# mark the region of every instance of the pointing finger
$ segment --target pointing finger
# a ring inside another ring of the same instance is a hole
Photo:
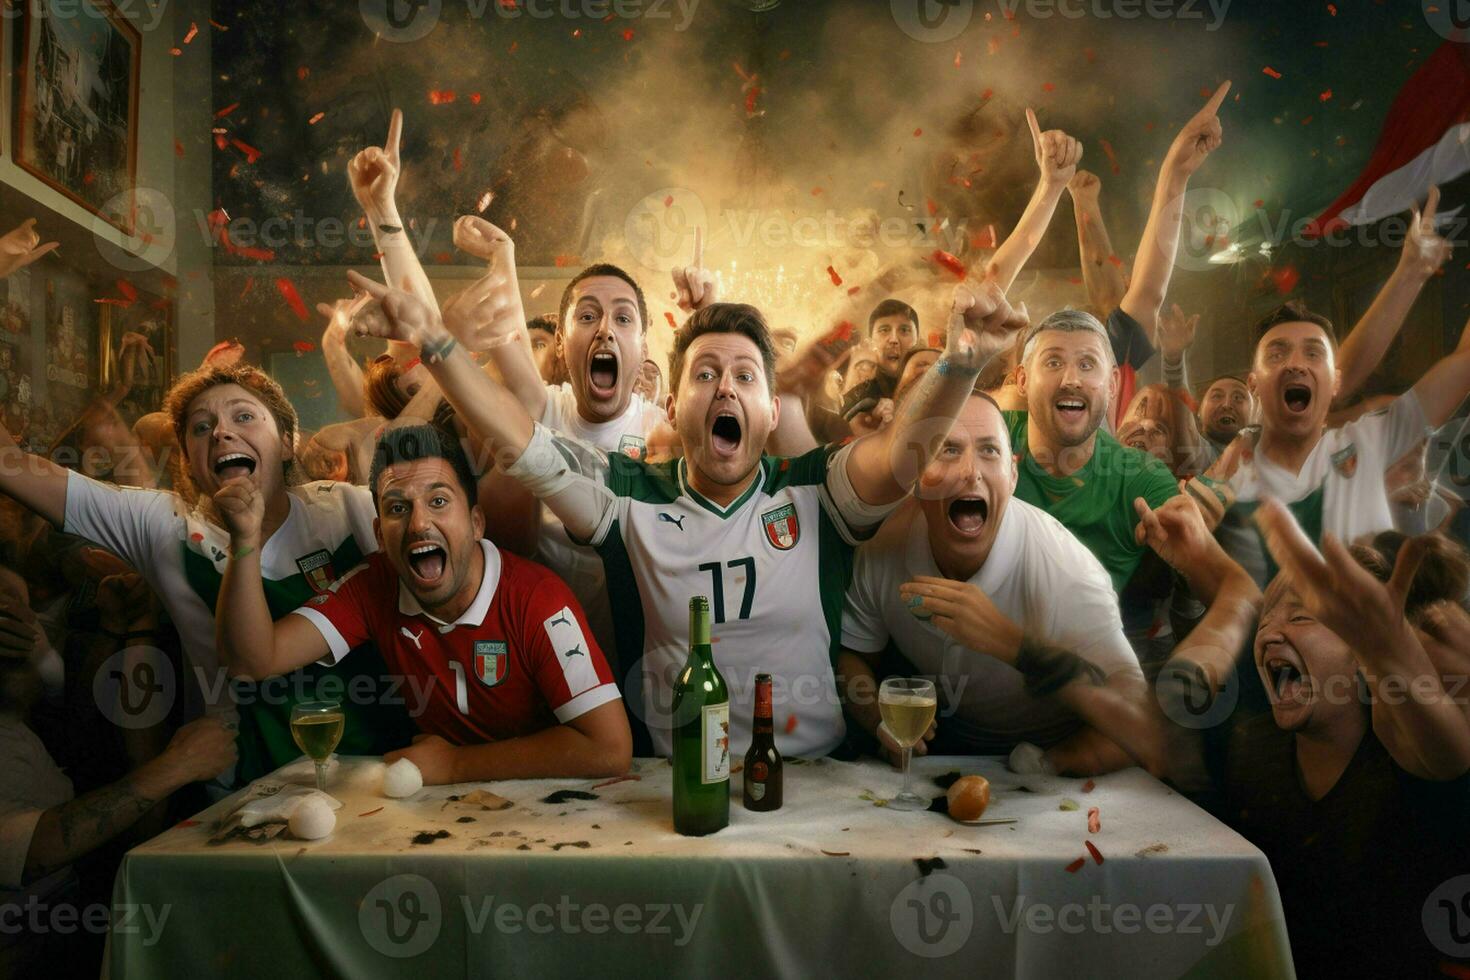
[[[1025,111],[1025,115],[1032,138],[1034,147],[1040,149],[1042,141],[1042,136],[1037,118],[1033,110],[1028,106]]]
[[[695,235],[693,265],[696,267],[703,267],[703,241],[702,226],[695,226]]]
[[[1229,92],[1231,87],[1232,82],[1226,79],[1217,89],[1201,111],[1202,115],[1213,115],[1217,113],[1220,106]]]
[[[403,119],[402,111],[395,108],[392,112],[386,141],[384,147],[384,151],[389,158],[396,161],[399,156]]]

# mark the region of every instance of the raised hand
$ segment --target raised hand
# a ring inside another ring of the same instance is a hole
[[[704,267],[702,228],[696,226],[693,262],[689,267],[675,267],[672,271],[676,302],[680,310],[687,314],[716,303],[717,288],[712,273]]]
[[[41,244],[39,236],[34,229],[37,219],[30,218],[0,238],[0,279],[30,264],[59,247],[59,243],[55,242]]]
[[[1399,550],[1390,582],[1380,582],[1354,559],[1349,551],[1334,535],[1323,535],[1321,552],[1310,541],[1287,509],[1277,500],[1267,498],[1258,508],[1254,517],[1273,558],[1289,578],[1308,613],[1359,650],[1366,644],[1389,650],[1407,627],[1404,612],[1410,587],[1427,548],[1423,539],[1409,538]]]
[[[525,318],[516,282],[496,266],[485,276],[448,300],[442,308],[441,315],[444,328],[469,349],[479,351],[516,339],[525,328]]]
[[[1149,547],[1174,569],[1186,575],[1195,570],[1203,570],[1206,563],[1216,558],[1220,548],[1212,535],[1198,507],[1186,492],[1168,499],[1156,509],[1150,507],[1143,497],[1135,498],[1134,505],[1140,519],[1135,529],[1135,539],[1138,544]]]
[[[231,367],[238,363],[244,358],[245,348],[238,340],[230,339],[218,343],[207,352],[202,361],[201,366],[224,369]]]
[[[225,482],[213,496],[213,504],[223,526],[230,533],[232,545],[235,549],[259,547],[261,530],[265,513],[265,497],[247,477],[237,477]]]
[[[1086,170],[1078,169],[1068,182],[1067,187],[1075,201],[1094,206],[1100,198],[1100,178],[1095,174]]]
[[[1422,279],[1426,279],[1440,269],[1449,258],[1453,248],[1451,242],[1438,234],[1435,229],[1435,220],[1440,197],[1439,187],[1435,186],[1430,188],[1422,213],[1417,207],[1411,208],[1411,220],[1399,261],[1400,268],[1412,273]]]
[[[401,110],[393,109],[387,137],[382,147],[370,146],[357,153],[348,165],[349,182],[355,197],[366,213],[369,221],[375,224],[396,214],[396,187],[401,173],[400,148],[403,118]]]
[[[440,345],[450,337],[437,310],[423,303],[410,293],[389,287],[361,275],[355,271],[348,271],[348,279],[354,289],[367,294],[375,301],[364,307],[351,323],[358,335],[379,337],[411,344],[421,349]]]
[[[1029,107],[1024,111],[1033,142],[1034,156],[1044,182],[1060,185],[1069,183],[1076,173],[1076,168],[1083,155],[1083,148],[1079,141],[1058,129],[1041,131],[1034,111]]]
[[[514,242],[502,229],[477,215],[464,215],[457,219],[453,227],[453,241],[456,247],[471,255],[491,263],[492,267],[514,269]]]
[[[860,341],[859,330],[850,322],[843,322],[825,334],[801,346],[778,361],[776,381],[777,393],[794,392],[803,394],[817,389],[825,380],[827,374],[838,361]]]
[[[1024,304],[1012,308],[999,285],[992,281],[968,280],[957,285],[953,295],[951,315],[944,359],[965,368],[978,371],[992,358],[1015,342],[1016,338],[1030,323]]]
[[[1231,82],[1227,80],[1220,85],[1199,112],[1186,123],[1171,145],[1165,161],[1165,169],[1186,178],[1196,171],[1208,155],[1218,148],[1222,141],[1222,129],[1218,116],[1218,111],[1231,87]]]
[[[182,784],[210,780],[237,762],[236,733],[225,726],[216,718],[202,717],[180,727],[159,758],[175,776],[176,781]]]
[[[1160,352],[1172,361],[1183,355],[1192,345],[1195,339],[1200,315],[1195,313],[1187,318],[1178,304],[1172,304],[1168,310],[1160,312],[1157,330],[1157,341]]]
[[[130,331],[123,334],[120,340],[118,356],[120,381],[130,388],[142,378],[147,378],[157,355],[145,335]]]

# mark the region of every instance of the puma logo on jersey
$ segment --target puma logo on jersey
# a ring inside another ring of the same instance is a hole
[[[572,647],[565,652],[565,656],[586,656],[586,653],[578,645]]]
[[[547,627],[565,624],[570,625],[571,621],[568,616],[565,608],[562,613],[555,618],[547,622]]]
[[[411,633],[407,627],[400,627],[400,631],[402,635],[413,641],[417,650],[422,651],[421,642],[424,631],[421,629],[418,634]]]
[[[666,512],[658,512],[658,521],[676,525],[682,532],[683,528],[682,522],[687,515],[676,517]]]

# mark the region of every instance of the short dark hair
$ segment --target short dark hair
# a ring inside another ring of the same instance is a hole
[[[716,333],[733,333],[748,337],[760,351],[769,391],[774,393],[776,356],[770,329],[759,310],[749,304],[715,303],[694,312],[677,332],[669,355],[670,375],[670,390],[676,393],[681,379],[684,359],[690,345],[700,336]]]
[[[1258,344],[1268,331],[1280,324],[1298,322],[1304,322],[1316,325],[1322,329],[1327,337],[1332,350],[1336,352],[1338,344],[1331,321],[1326,317],[1308,310],[1305,304],[1298,300],[1291,300],[1282,304],[1261,318],[1255,326],[1254,331]]]
[[[548,313],[527,319],[527,331],[540,331],[554,335],[557,327],[557,319],[555,315]]]
[[[465,491],[468,507],[473,508],[478,500],[477,480],[461,444],[453,433],[438,425],[424,424],[390,427],[380,435],[375,448],[368,484],[376,510],[378,506],[378,480],[385,469],[395,464],[430,459],[442,459],[449,463],[461,487]]]
[[[876,305],[870,315],[868,323],[868,334],[871,335],[873,325],[878,319],[893,316],[901,315],[907,318],[914,326],[917,333],[920,323],[917,312],[908,304],[895,298],[888,298]]]
[[[648,312],[644,293],[631,275],[619,267],[608,263],[596,263],[581,270],[566,286],[562,295],[556,320],[557,329],[564,327],[566,313],[571,306],[575,288],[581,282],[592,277],[612,277],[620,279],[627,283],[634,291],[642,331],[646,332],[648,328]]]

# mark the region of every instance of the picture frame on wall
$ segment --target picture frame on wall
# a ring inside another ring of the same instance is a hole
[[[174,373],[175,340],[173,323],[172,300],[134,288],[126,302],[109,299],[98,304],[98,390],[104,392],[114,391],[123,379],[123,367],[120,356],[123,337],[130,332],[145,336],[153,352],[152,359],[140,359],[135,365],[131,385],[114,407],[129,427],[142,416],[162,409],[163,399]]]
[[[96,359],[97,305],[93,301],[93,290],[86,277],[59,263],[47,263],[43,270],[41,295],[37,304],[33,294],[32,315],[40,314],[43,326],[41,331],[44,390],[32,406],[30,433],[33,448],[44,451],[50,447],[58,435],[70,426],[92,402],[96,391]]]
[[[133,226],[132,203],[136,180],[137,132],[141,35],[109,0],[79,0],[67,8],[68,16],[58,16],[49,5],[24,4],[23,41],[16,77],[19,90],[14,157],[17,165],[67,197],[131,235]]]

